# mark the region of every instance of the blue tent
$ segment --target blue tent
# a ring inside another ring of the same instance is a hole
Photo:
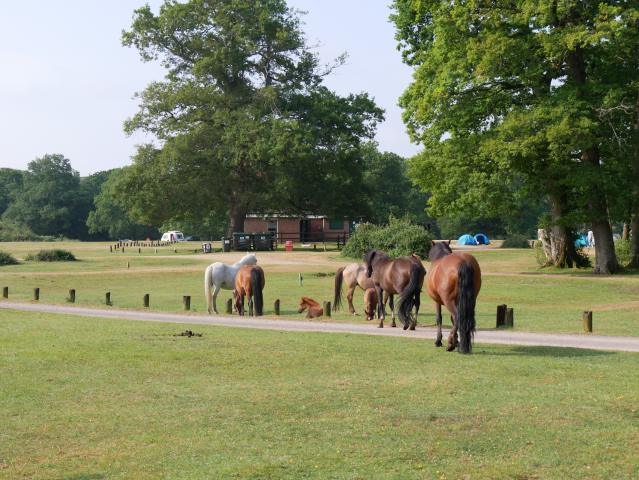
[[[459,238],[457,242],[458,245],[477,245],[477,242],[474,237],[468,234],[465,234],[460,237]]]
[[[474,238],[478,245],[486,245],[490,244],[490,241],[487,235],[482,233],[479,233],[474,236]]]

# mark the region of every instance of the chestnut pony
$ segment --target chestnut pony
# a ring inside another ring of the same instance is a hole
[[[301,313],[306,310],[307,312],[306,318],[317,318],[323,316],[324,311],[318,302],[308,297],[303,296],[300,301],[298,313]]]
[[[372,279],[377,296],[378,316],[380,320],[379,328],[383,328],[385,314],[383,306],[383,293],[390,295],[399,294],[398,309],[398,316],[403,325],[404,330],[408,329],[415,330],[420,303],[420,294],[426,272],[419,258],[415,256],[402,257],[392,260],[385,252],[378,250],[369,250],[364,257],[367,270],[367,276]],[[415,308],[415,317],[411,318],[412,308]]]
[[[265,285],[265,279],[263,269],[256,265],[245,265],[240,268],[237,273],[235,279],[235,287],[233,292],[236,309],[240,315],[244,315],[244,299],[248,296],[249,315],[253,316],[255,306],[255,316],[259,316],[263,315],[263,289]]]
[[[472,339],[475,329],[475,303],[481,287],[481,271],[478,263],[472,255],[462,252],[452,252],[449,242],[433,242],[429,254],[431,265],[427,277],[427,288],[429,296],[433,299],[436,305],[437,338],[435,344],[437,346],[442,346],[442,319],[441,308],[443,304],[451,314],[453,326],[448,339],[448,351],[453,351],[458,344],[457,333],[459,331],[459,353],[470,353],[472,348]]]

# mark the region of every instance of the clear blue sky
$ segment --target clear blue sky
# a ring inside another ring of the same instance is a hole
[[[136,144],[149,140],[140,135],[128,138],[122,131],[122,122],[138,109],[132,94],[143,89],[149,81],[163,78],[161,66],[141,62],[136,51],[120,45],[121,30],[129,27],[133,10],[146,2],[142,0],[66,0],[55,2],[48,0],[23,0],[13,2],[3,2],[0,29],[0,167],[25,168],[28,162],[46,153],[63,153],[82,175],[129,164]],[[347,64],[336,71],[326,81],[327,86],[341,94],[366,91],[386,110],[386,121],[379,127],[377,139],[382,149],[410,157],[418,148],[409,142],[396,100],[411,80],[411,70],[403,64],[395,47],[393,26],[388,22],[390,0],[288,0],[290,6],[306,11],[304,28],[310,44],[315,45],[323,63],[328,63],[343,52],[349,53]],[[150,0],[149,4],[157,11],[161,0]]]

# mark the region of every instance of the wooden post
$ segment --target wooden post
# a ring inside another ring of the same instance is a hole
[[[112,305],[111,296],[111,292],[106,292],[105,297],[105,303],[107,306],[111,306]]]
[[[149,308],[150,300],[150,296],[149,294],[145,294],[143,300],[144,306],[145,308]]]
[[[121,252],[124,253],[125,251],[124,245],[123,244]]]
[[[303,286],[303,277],[302,273],[299,273],[299,285],[302,286]]]
[[[278,299],[276,299],[274,303],[274,311],[275,315],[279,316],[280,314],[280,300]]]
[[[75,303],[76,297],[76,290],[74,289],[69,289],[69,295],[68,299],[69,303]]]
[[[155,254],[159,253],[158,252],[157,248],[155,248]]]
[[[40,293],[40,288],[34,288],[33,293],[33,297],[34,301],[39,301]]]
[[[141,254],[141,249],[142,248],[138,247],[138,254]]]
[[[130,267],[130,263],[131,262],[127,261],[127,269],[131,268]]]
[[[588,333],[592,333],[592,317],[593,319],[592,311],[584,311],[582,317],[583,326],[584,332]]]
[[[4,299],[8,299],[9,293],[9,288],[10,287],[6,286],[4,287],[3,288],[3,292],[2,296]]]
[[[187,296],[183,296],[183,307],[185,311],[189,311],[191,307],[191,296],[185,295]]]
[[[109,247],[111,254],[113,251],[113,247],[111,244]]]
[[[323,302],[324,316],[329,317],[331,317],[331,302],[329,301],[325,301]]]
[[[226,305],[226,313],[228,314],[232,314],[233,301],[232,299],[228,299]]]
[[[505,323],[505,327],[509,328],[513,328],[514,326],[514,309],[512,308],[507,308],[506,312]]]
[[[496,323],[496,328],[500,328],[505,326],[506,316],[507,305],[503,304],[497,306]]]

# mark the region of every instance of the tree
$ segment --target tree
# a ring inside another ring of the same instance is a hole
[[[6,210],[22,188],[23,180],[23,172],[19,170],[4,168],[0,168],[0,216]]]
[[[152,226],[137,224],[129,219],[122,201],[118,197],[115,188],[117,181],[123,177],[123,169],[113,169],[107,172],[100,172],[101,179],[107,178],[101,183],[99,193],[94,196],[94,205],[95,209],[88,213],[86,223],[89,234],[100,236],[106,234],[109,239],[118,239],[129,238],[138,239],[157,236],[158,230]]]
[[[552,0],[537,2],[494,2],[489,5],[464,2],[454,4],[430,1],[395,0],[393,18],[405,62],[416,68],[415,80],[403,95],[404,118],[414,139],[423,143],[426,151],[414,161],[415,169],[424,171],[436,163],[452,177],[455,168],[462,170],[471,187],[476,181],[499,189],[499,179],[505,176],[524,182],[528,189],[546,195],[550,209],[554,264],[569,265],[577,259],[571,240],[571,227],[585,220],[590,224],[596,239],[596,272],[611,273],[618,269],[608,214],[608,199],[618,187],[607,165],[613,163],[605,155],[610,144],[609,128],[597,113],[605,106],[606,93],[625,85],[628,79],[617,75],[614,66],[617,49],[628,35],[634,36],[636,27],[629,12],[633,7],[627,2],[559,2]],[[431,185],[434,198],[445,188]]]
[[[78,172],[72,169],[69,160],[60,154],[48,154],[29,163],[23,179],[23,188],[18,193],[3,215],[3,219],[28,226],[33,232],[39,235],[62,235],[71,236],[74,231],[74,225],[77,221],[80,189],[80,178]]]
[[[130,202],[130,212],[140,222],[158,224],[168,220],[209,217],[225,213],[228,217],[228,232],[242,231],[245,217],[249,211],[295,213],[316,211],[340,215],[365,213],[366,207],[358,193],[362,187],[360,142],[371,137],[382,113],[365,94],[340,97],[321,85],[322,77],[331,70],[320,71],[317,58],[308,49],[296,14],[281,0],[193,0],[183,3],[166,1],[156,16],[148,6],[136,10],[131,29],[123,33],[123,45],[137,47],[144,61],[161,60],[168,71],[165,81],[152,83],[140,95],[140,111],[125,124],[126,131],[143,130],[156,136],[161,142],[161,147],[141,146],[117,191]]]

